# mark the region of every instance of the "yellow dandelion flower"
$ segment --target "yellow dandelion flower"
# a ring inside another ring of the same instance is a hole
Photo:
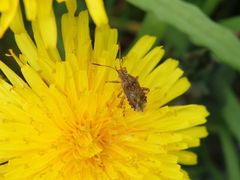
[[[43,24],[33,21],[32,26],[34,37],[34,42],[24,28],[20,12],[15,15],[13,30],[15,35],[16,42],[21,52],[19,56],[15,55],[11,49],[9,54],[18,64],[21,69],[22,78],[0,61],[0,68],[8,80],[0,79],[0,163],[0,178],[8,180],[21,179],[84,179],[88,180],[105,179],[188,179],[187,173],[181,168],[181,164],[190,165],[197,163],[196,155],[187,149],[200,145],[200,139],[208,135],[205,127],[200,125],[205,123],[208,113],[204,106],[196,105],[170,106],[166,105],[171,100],[181,95],[189,88],[190,84],[186,78],[182,77],[183,72],[178,66],[178,61],[170,58],[165,61],[160,65],[156,67],[165,52],[161,47],[155,47],[151,49],[155,41],[155,37],[145,35],[137,42],[124,59],[124,66],[132,76],[138,76],[138,80],[141,86],[149,88],[146,106],[143,113],[134,111],[125,99],[123,107],[119,105],[122,99],[117,96],[122,91],[121,84],[106,82],[118,79],[118,74],[113,69],[95,66],[91,63],[97,63],[114,67],[119,65],[119,59],[115,59],[118,51],[117,38],[117,30],[104,25],[96,28],[93,46],[89,34],[88,15],[86,11],[81,12],[77,18],[73,14],[74,8],[69,8],[69,13],[64,14],[62,18],[62,34],[65,52],[64,61],[60,56],[56,47],[48,46],[46,39],[51,39],[51,33],[41,33]]]

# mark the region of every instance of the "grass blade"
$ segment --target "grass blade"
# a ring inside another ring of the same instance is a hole
[[[228,175],[228,177],[227,179],[231,180],[235,180],[240,179],[240,171],[239,162],[239,158],[237,153],[232,139],[230,134],[224,127],[220,127],[218,132],[220,137],[220,139],[222,143],[222,147],[224,155],[225,162]]]
[[[222,111],[223,115],[225,121],[229,127],[231,131],[235,136],[238,140],[239,143],[240,141],[240,105],[237,99],[231,89],[227,86],[226,87],[225,85],[223,93],[224,91],[225,101],[224,106]]]

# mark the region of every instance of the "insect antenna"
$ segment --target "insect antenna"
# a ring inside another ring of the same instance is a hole
[[[118,54],[119,63],[121,70],[123,66],[123,60],[122,55],[121,46],[119,42],[118,45],[119,49]]]
[[[121,59],[122,58],[121,51],[121,47],[120,43],[118,43],[118,47],[119,49],[118,54],[118,58]]]
[[[114,70],[116,70],[116,68],[106,65],[104,65],[96,63],[92,63],[92,65],[100,66],[110,68]]]

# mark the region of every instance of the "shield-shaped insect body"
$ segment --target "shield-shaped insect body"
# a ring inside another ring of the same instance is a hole
[[[128,73],[127,69],[121,65],[119,69],[107,65],[103,65],[95,63],[91,63],[94,65],[106,67],[113,69],[118,73],[118,76],[120,80],[119,83],[121,83],[122,89],[127,99],[129,104],[134,110],[139,112],[143,112],[146,104],[147,102],[147,98],[146,93],[150,90],[147,88],[141,87],[138,81],[138,77],[135,77]],[[117,81],[111,81],[114,82],[119,82]]]

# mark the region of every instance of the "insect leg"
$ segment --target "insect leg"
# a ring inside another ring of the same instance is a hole
[[[126,107],[124,102],[125,98],[124,94],[121,98],[120,103],[118,106],[118,107],[123,109],[122,114],[123,112],[123,117],[125,117],[125,113]]]
[[[119,105],[116,107],[121,108],[123,109],[122,114],[123,112],[123,117],[125,117],[125,111],[126,107],[124,101],[125,103],[125,98],[126,98],[124,94],[123,95],[123,91],[120,91],[118,95],[116,96],[119,98],[121,98],[120,101]]]
[[[120,108],[122,108],[124,104],[125,96],[122,96],[120,102],[118,106]]]
[[[117,96],[119,98],[120,98],[123,92],[124,91],[120,91]]]

